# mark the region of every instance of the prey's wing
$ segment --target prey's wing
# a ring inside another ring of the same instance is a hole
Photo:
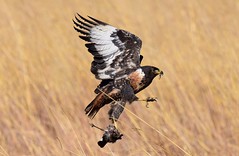
[[[89,52],[93,55],[94,59],[91,65],[91,71],[95,76],[96,78],[101,80],[122,78],[126,77],[128,74],[136,69],[140,66],[140,62],[142,59],[142,55],[140,58],[140,52],[142,41],[135,35],[123,30],[114,27],[91,17],[85,18],[78,14],[73,21],[75,25],[74,27],[76,31],[77,31],[82,35],[78,36],[89,43],[85,44]]]

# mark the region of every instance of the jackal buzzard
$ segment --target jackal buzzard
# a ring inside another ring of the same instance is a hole
[[[94,60],[91,64],[91,72],[95,75],[96,79],[102,80],[101,82],[95,90],[96,96],[95,98],[85,109],[86,114],[91,118],[95,116],[101,107],[112,102],[118,101],[123,106],[127,103],[131,103],[134,101],[138,100],[135,94],[147,87],[151,83],[155,76],[164,74],[160,69],[152,66],[140,66],[143,57],[140,53],[142,42],[138,37],[124,30],[118,29],[104,22],[98,20],[89,16],[89,18],[82,17],[82,16],[78,14],[73,21],[75,25],[75,30],[81,33],[80,38],[88,42],[85,45],[93,56]],[[111,117],[117,119],[123,110],[115,110],[120,112],[119,113],[115,112],[113,108],[110,113],[111,113]]]

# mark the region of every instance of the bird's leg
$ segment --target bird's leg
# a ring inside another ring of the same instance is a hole
[[[145,99],[139,99],[136,101],[144,101],[149,102],[153,102],[157,101],[157,97],[148,97]]]
[[[111,108],[108,113],[109,117],[109,118],[115,126],[116,128],[117,126],[117,124],[116,123],[123,111],[126,104],[126,102],[120,101],[115,101],[111,103]]]
[[[119,128],[117,126],[117,120],[114,119],[116,118],[111,118],[112,124],[117,128],[115,129]]]

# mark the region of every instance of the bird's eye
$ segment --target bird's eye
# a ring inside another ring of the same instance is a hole
[[[154,69],[154,71],[153,72],[158,75],[159,73],[160,75],[160,70],[158,69]]]

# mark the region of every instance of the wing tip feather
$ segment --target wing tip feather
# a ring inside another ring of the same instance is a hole
[[[104,22],[94,18],[90,16],[88,16],[90,19],[98,23],[99,24],[104,25],[108,25],[108,24]]]
[[[87,36],[85,36],[79,35],[80,38],[85,41],[90,42],[91,42],[89,37]]]

